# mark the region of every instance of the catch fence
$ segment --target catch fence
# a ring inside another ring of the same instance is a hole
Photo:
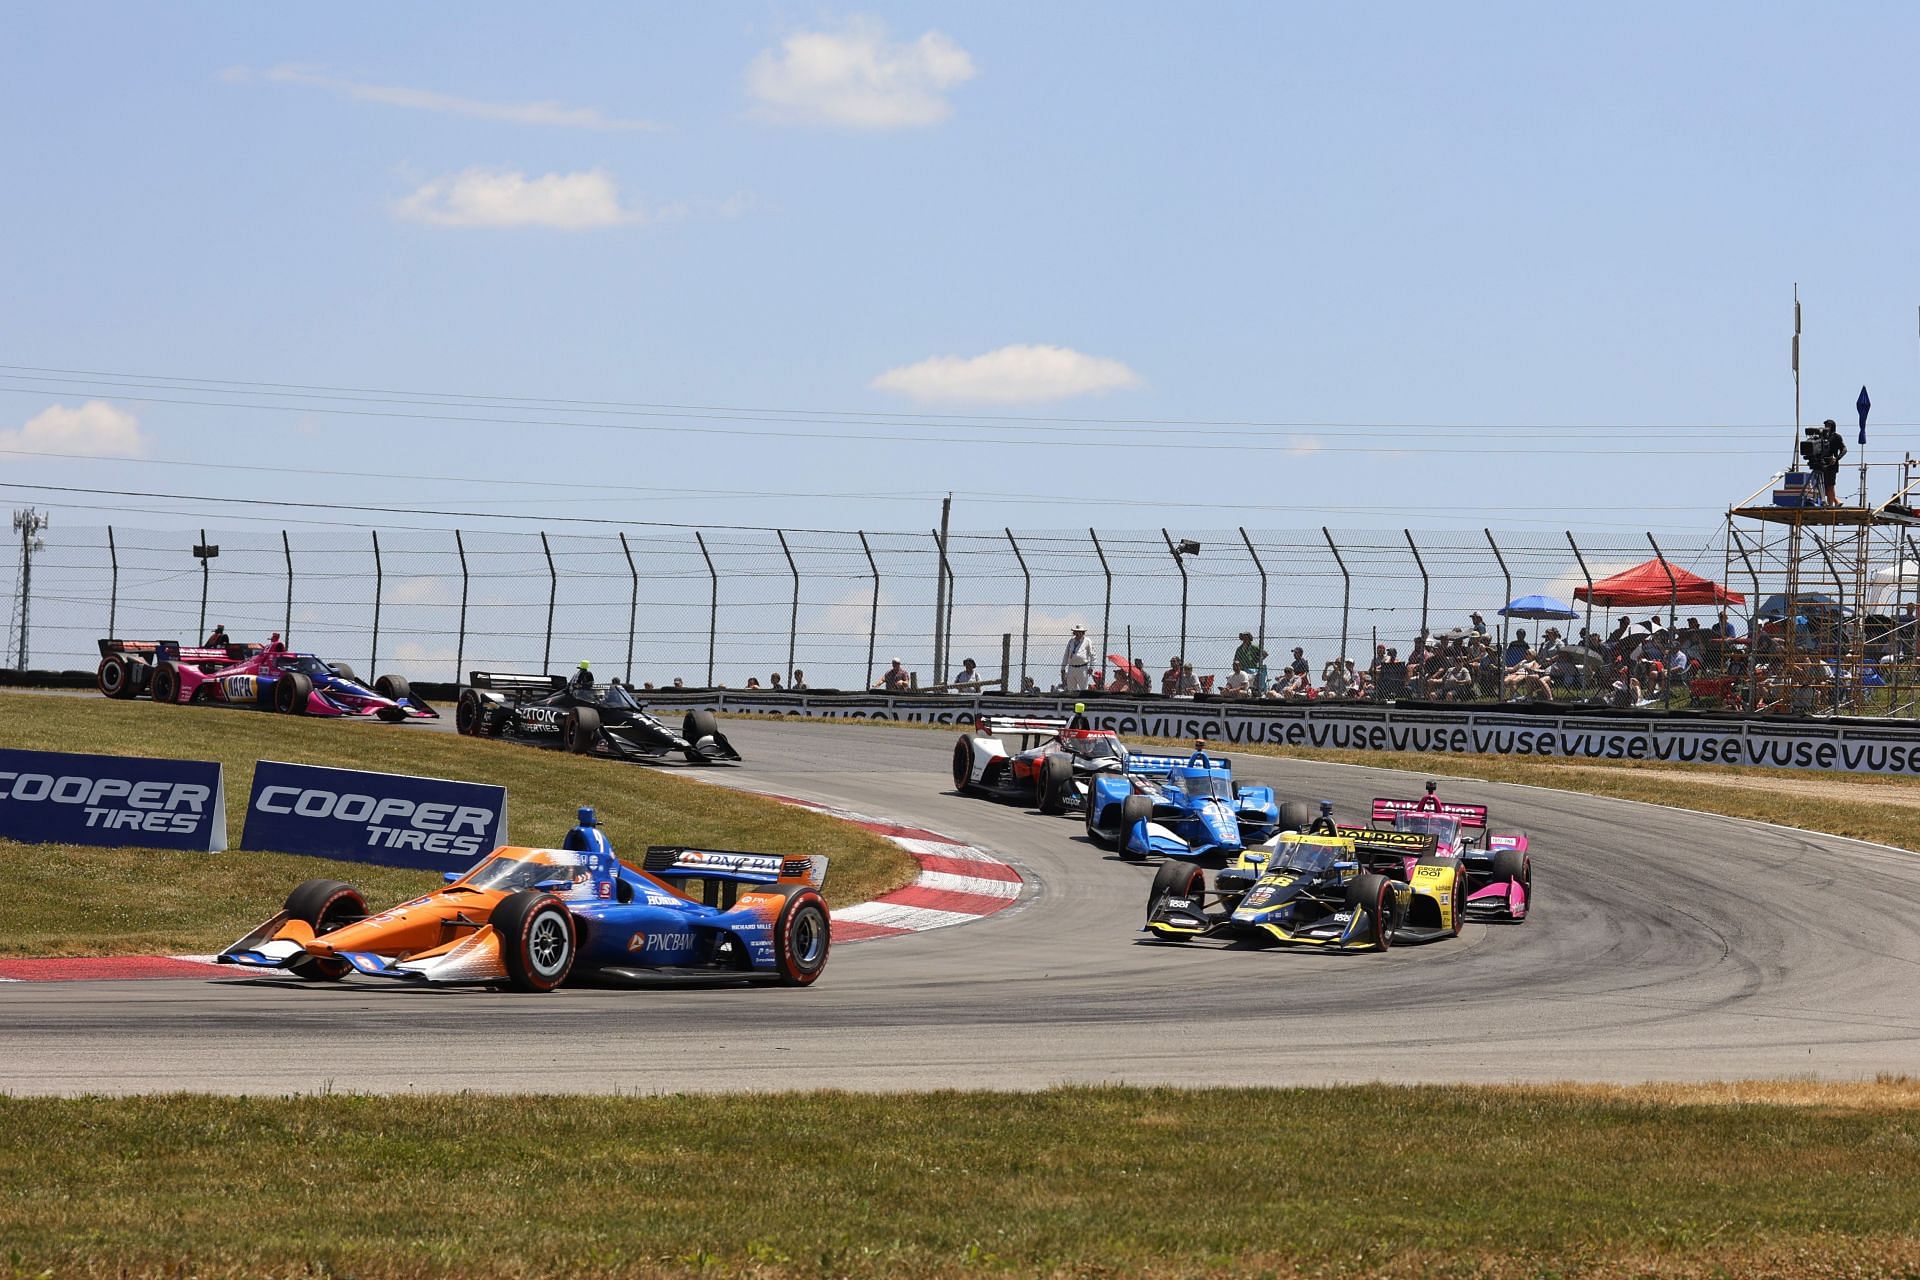
[[[1157,682],[1171,657],[1184,656],[1200,675],[1225,678],[1241,631],[1253,633],[1276,672],[1300,646],[1317,687],[1341,654],[1364,670],[1381,644],[1407,658],[1417,635],[1467,627],[1477,611],[1494,639],[1606,629],[1619,615],[1579,604],[1576,620],[1547,623],[1499,618],[1504,602],[1535,593],[1571,601],[1575,588],[1656,557],[1714,579],[1724,570],[1724,533],[1682,535],[1299,529],[979,531],[936,533],[638,528],[593,535],[486,531],[158,531],[119,527],[47,527],[0,558],[0,585],[14,604],[5,659],[16,670],[92,669],[99,637],[199,640],[218,623],[237,641],[282,632],[293,647],[419,680],[461,680],[469,670],[558,670],[589,660],[598,674],[661,687],[766,684],[799,670],[812,688],[866,688],[898,657],[922,687],[938,684],[970,657],[988,680],[1005,678],[1052,688],[1071,626],[1086,625],[1102,670],[1115,668],[1106,655],[1139,658]],[[1680,608],[1680,614],[1712,623],[1713,610]]]

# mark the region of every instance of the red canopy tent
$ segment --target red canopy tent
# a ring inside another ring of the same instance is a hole
[[[1609,608],[1665,605],[1669,603],[1691,605],[1736,605],[1745,603],[1744,596],[1669,562],[1654,559],[1594,583],[1591,588],[1575,587],[1574,598]]]

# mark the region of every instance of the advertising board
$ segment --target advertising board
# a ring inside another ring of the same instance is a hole
[[[227,837],[222,765],[210,762],[0,749],[0,837],[27,843],[61,843],[100,846],[126,846],[211,851],[226,849]]]
[[[261,760],[256,767],[241,848],[308,854],[387,866],[432,870],[463,870],[506,841],[507,795],[503,786]]]

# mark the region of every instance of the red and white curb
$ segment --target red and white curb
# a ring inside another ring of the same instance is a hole
[[[833,910],[832,938],[838,944],[918,932],[969,923],[1014,905],[1024,884],[1017,870],[981,849],[933,831],[881,819],[790,796],[760,792],[768,798],[832,816],[885,837],[908,852],[919,864],[920,872],[914,883],[869,901]]]
[[[881,835],[907,851],[921,867],[915,882],[882,897],[832,911],[832,940],[842,944],[930,930],[972,922],[1013,905],[1022,890],[1022,880],[1016,869],[978,848],[925,829],[878,819],[798,798],[768,794],[771,799],[826,814]],[[0,958],[0,983],[189,978],[239,974],[239,970],[214,964],[212,956],[126,956],[122,957]]]

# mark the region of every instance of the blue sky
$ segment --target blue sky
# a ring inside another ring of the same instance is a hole
[[[924,529],[951,488],[959,527],[1705,527],[1782,463],[1792,424],[1791,287],[1806,304],[1806,416],[1848,419],[1860,384],[1874,389],[1876,459],[1914,445],[1920,387],[1912,148],[1919,11],[1908,5],[1343,6],[987,4],[956,6],[50,6],[9,11],[0,62],[0,234],[8,244],[0,327],[0,475],[13,483],[431,508],[466,513]],[[240,517],[391,524],[400,518],[8,490],[85,523],[202,524]],[[165,382],[184,378],[528,398],[524,401],[399,406]],[[597,413],[559,401],[749,408],[746,422],[658,412]]]

